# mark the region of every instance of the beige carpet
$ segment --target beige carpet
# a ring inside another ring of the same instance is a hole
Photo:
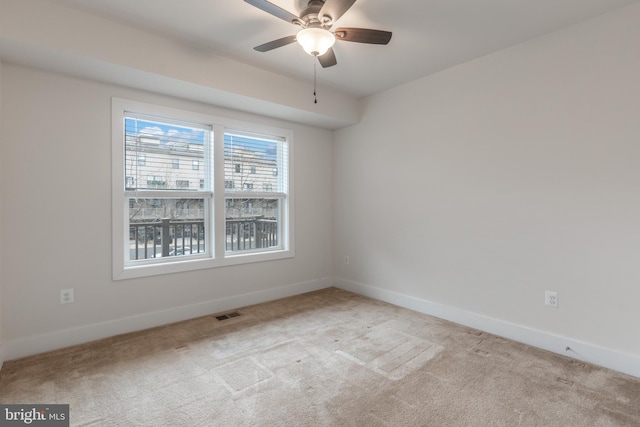
[[[378,426],[640,426],[640,380],[357,295],[333,288],[236,310],[241,315],[222,320],[209,316],[6,363],[0,375],[0,403],[70,403],[72,426]]]

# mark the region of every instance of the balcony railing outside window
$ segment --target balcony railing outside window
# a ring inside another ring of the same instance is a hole
[[[204,221],[174,221],[166,219],[160,221],[131,223],[129,230],[129,240],[130,260],[136,260],[205,253],[205,234]]]
[[[129,240],[130,260],[139,260],[201,254],[206,252],[204,220],[190,221],[165,219],[158,221],[131,223]],[[226,228],[225,251],[231,252],[265,248],[278,247],[279,241],[276,219],[254,218],[227,219]]]

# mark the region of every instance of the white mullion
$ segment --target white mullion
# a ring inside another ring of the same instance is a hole
[[[225,255],[226,241],[225,207],[224,168],[224,140],[225,130],[223,125],[214,125],[213,164],[213,210],[212,214],[214,242],[214,257],[217,259],[223,259]]]
[[[282,248],[294,255],[295,247],[294,211],[293,168],[293,136],[288,134],[285,142],[282,146],[283,151],[280,160],[282,165],[287,167],[282,167],[283,171],[282,184],[281,190],[286,194],[282,202],[281,213],[282,233],[280,237],[282,240]]]

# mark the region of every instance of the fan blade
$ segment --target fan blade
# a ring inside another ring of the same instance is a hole
[[[334,31],[334,33],[337,39],[346,41],[373,44],[388,44],[392,36],[391,32],[379,30],[355,28],[339,28]]]
[[[321,19],[322,22],[322,17],[328,16],[334,22],[338,20],[355,2],[357,0],[326,0],[318,15]]]
[[[265,52],[287,45],[292,43],[296,41],[296,35],[292,35],[286,37],[269,42],[253,48],[255,50],[261,52]]]
[[[284,20],[290,23],[294,23],[300,21],[299,17],[276,5],[266,0],[246,0],[244,1],[276,17]]]
[[[333,66],[337,64],[337,62],[335,54],[332,48],[330,48],[324,55],[320,56],[317,57],[322,67],[325,68]]]

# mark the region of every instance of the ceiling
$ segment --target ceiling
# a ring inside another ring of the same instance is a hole
[[[394,36],[388,46],[370,45],[338,41],[334,48],[339,65],[329,68],[317,67],[317,82],[355,97],[366,96],[439,71],[632,3],[638,0],[409,0],[398,2],[386,0],[358,0],[334,26],[370,28],[392,31]],[[241,0],[181,0],[177,1],[139,0],[47,0],[54,3],[146,30],[177,41],[187,48],[209,52],[300,80],[313,80],[314,60],[295,43],[266,53],[255,52],[252,47],[295,33],[297,27],[264,12]],[[275,4],[296,14],[304,4],[304,0],[270,0]]]

